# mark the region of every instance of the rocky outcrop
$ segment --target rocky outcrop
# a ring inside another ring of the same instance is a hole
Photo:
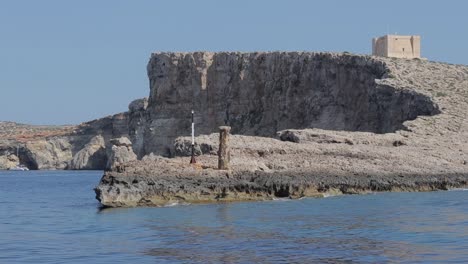
[[[147,110],[148,120],[145,131],[142,135],[145,148],[143,152],[147,154],[152,152],[169,156],[173,140],[183,131],[190,132],[190,110],[195,110],[196,131],[200,134],[208,134],[216,130],[219,125],[231,125],[233,134],[253,135],[274,137],[279,130],[290,129],[318,128],[331,130],[366,131],[377,133],[392,132],[404,128],[403,122],[412,120],[421,115],[433,115],[439,113],[438,106],[427,95],[410,89],[377,81],[388,77],[389,69],[384,61],[375,57],[327,53],[295,52],[260,52],[250,53],[224,52],[218,53],[197,52],[193,53],[153,53],[148,66],[148,74],[150,81],[150,94]]]
[[[392,143],[401,140],[402,136],[395,134],[378,135],[367,132],[348,133],[346,140],[354,142],[352,145],[343,140],[342,132],[311,129],[302,131],[293,131],[307,139],[299,142],[283,141],[271,138],[235,135],[231,136],[231,171],[217,170],[218,134],[198,136],[195,141],[206,147],[207,152],[201,152],[197,159],[197,165],[193,166],[189,164],[190,158],[182,151],[182,157],[166,158],[155,156],[147,156],[143,160],[124,163],[124,169],[106,172],[96,190],[96,196],[102,205],[110,207],[143,206],[162,206],[175,203],[199,203],[225,201],[266,200],[280,198],[318,197],[341,194],[355,194],[382,191],[422,191],[443,190],[468,187],[468,167],[464,162],[468,153],[456,157],[449,149],[422,149],[409,143],[400,145]],[[179,145],[183,142],[189,142],[189,138],[178,138],[174,145]]]
[[[26,162],[27,166],[33,169],[64,169],[68,166],[68,162],[72,159],[72,145],[67,137],[54,137],[44,139],[29,141],[25,143],[25,150]]]
[[[133,151],[131,142],[128,138],[124,137],[119,137],[121,138],[111,139],[110,142],[112,146],[108,155],[108,159],[106,169],[109,170],[124,171],[124,164],[133,161],[137,160],[137,156]]]
[[[19,164],[19,159],[16,155],[12,154],[8,154],[10,155],[6,155],[0,156],[0,169],[6,170],[7,169],[13,168]]]
[[[15,161],[15,167],[18,163],[25,165],[31,169],[36,169],[40,168],[45,169],[65,168],[71,153],[69,153],[70,147],[67,137],[73,130],[73,126],[37,126],[21,124],[10,122],[0,122],[0,160],[7,160],[13,155],[18,158]],[[0,169],[7,169],[13,166],[2,166],[0,163]]]
[[[176,138],[176,139],[174,143],[174,150],[171,155],[178,156],[191,156],[192,150],[192,146],[191,139],[182,137]],[[195,145],[194,143],[194,155],[198,156],[202,154],[202,151],[200,146],[197,142]]]
[[[185,156],[187,157],[191,156],[192,150],[191,138],[185,137],[177,137],[174,142],[173,149],[171,149],[171,156]],[[217,149],[218,148],[211,144],[213,142],[206,142],[202,140],[199,142],[195,142],[194,147],[194,155],[197,156],[204,154],[208,154],[213,153],[215,148]],[[207,138],[205,137],[199,137],[202,138]]]
[[[100,135],[97,135],[90,140],[90,142],[85,145],[83,149],[79,150],[73,157],[68,168],[66,169],[79,170],[91,170],[100,169],[104,170],[107,162],[107,158],[105,142],[104,138]]]
[[[201,138],[217,130],[220,125],[230,125],[234,135],[258,136],[276,138],[294,143],[300,148],[305,145],[324,144],[349,147],[351,152],[365,145],[380,147],[413,148],[424,154],[427,149],[437,149],[449,158],[449,163],[461,156],[466,163],[466,142],[468,126],[466,121],[468,74],[467,66],[438,63],[419,60],[392,59],[348,54],[301,52],[256,52],[250,53],[228,52],[212,53],[208,52],[178,53],[153,53],[147,67],[150,84],[150,97],[133,101],[129,106],[129,111],[84,123],[77,126],[59,127],[31,126],[0,122],[0,156],[14,155],[19,145],[19,161],[32,169],[101,169],[105,167],[112,145],[111,138],[128,137],[132,143],[132,149],[139,160],[151,154],[173,157],[190,155],[190,141],[178,137],[188,136],[190,132],[190,110],[195,110],[196,133]],[[196,142],[196,155],[216,155],[217,144]],[[91,141],[97,136],[102,137],[104,144],[96,144]],[[101,147],[105,149],[106,158],[102,154]],[[444,158],[440,154],[434,153],[436,157]],[[445,146],[452,146],[450,151]]]
[[[467,187],[467,175],[405,175],[374,175],[370,176],[358,175],[349,175],[345,173],[336,174],[325,171],[304,173],[296,172],[267,172],[259,171],[253,172],[211,173],[196,171],[184,171],[181,176],[171,175],[157,177],[151,176],[133,175],[105,174],[101,180],[100,185],[95,188],[96,197],[104,207],[162,206],[171,205],[178,203],[199,203],[245,201],[261,201],[282,198],[325,197],[330,195],[351,194],[359,194],[386,191],[424,191],[447,190],[453,188]]]
[[[16,152],[19,147],[19,163],[26,165],[29,169],[38,170],[45,169],[102,170],[106,168],[107,158],[106,149],[111,147],[109,142],[111,138],[127,136],[129,131],[128,122],[129,113],[122,113],[106,117],[88,122],[75,126],[36,126],[12,123],[13,122],[0,122],[0,135],[3,140],[0,140],[0,157],[5,157]],[[7,167],[0,165],[0,169],[7,169]]]
[[[152,154],[125,164],[125,170],[106,172],[96,190],[97,199],[105,206],[163,205],[175,202],[198,203],[202,202],[273,199],[279,197],[294,198],[332,194],[361,193],[379,191],[425,191],[467,187],[468,173],[468,67],[417,60],[393,59],[343,54],[307,53],[157,53],[152,55],[148,67],[151,91],[147,106],[140,119],[145,129],[137,134],[144,146],[139,153],[155,153],[174,157],[169,159]],[[217,170],[218,134],[212,134],[222,124],[231,125],[234,134],[231,138],[231,170],[225,171]],[[190,137],[177,137],[190,132],[190,111],[193,107],[196,113],[196,143],[197,165],[189,165]]]
[[[144,98],[138,99],[130,103],[129,108],[129,120],[128,125],[129,129],[128,133],[129,137],[132,141],[135,152],[140,159],[146,154],[145,143],[145,137],[144,135],[146,130],[150,130],[147,127],[147,123],[151,123],[149,114],[146,110],[148,105],[148,98]]]

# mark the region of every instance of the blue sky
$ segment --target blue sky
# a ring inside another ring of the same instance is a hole
[[[165,1],[147,0],[131,1],[103,0],[97,1],[85,0],[75,1],[53,0],[0,0],[0,120],[37,124],[74,124],[124,111],[131,100],[147,96],[149,91],[145,68],[152,51],[261,51],[284,50],[327,51],[346,51],[354,53],[367,54],[371,52],[371,38],[389,33],[408,34],[418,34],[422,36],[422,55],[432,60],[468,65],[468,15],[468,1],[382,1],[372,0],[354,1],[269,0],[203,1]]]

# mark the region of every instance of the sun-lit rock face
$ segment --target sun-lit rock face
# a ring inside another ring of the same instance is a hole
[[[387,77],[388,69],[383,61],[369,56],[359,56],[346,54],[299,52],[256,52],[252,53],[222,52],[166,53],[153,53],[147,67],[150,84],[150,95],[144,119],[146,128],[137,138],[144,143],[144,150],[136,149],[137,153],[154,153],[167,155],[175,137],[190,134],[190,111],[195,109],[196,134],[207,134],[217,131],[217,127],[225,124],[231,126],[234,134],[274,136],[276,132],[285,129],[319,128],[324,129],[354,131],[366,131],[378,133],[393,132],[404,127],[402,123],[407,120],[411,120],[420,115],[432,115],[438,113],[438,107],[428,97],[413,91],[379,83],[378,80]]]
[[[147,67],[150,86],[149,97],[133,101],[126,112],[86,122],[76,126],[35,126],[18,124],[10,122],[0,122],[0,169],[5,169],[18,162],[32,169],[105,169],[112,138],[128,137],[132,144],[132,148],[138,159],[153,154],[173,157],[186,152],[187,148],[177,148],[177,137],[190,135],[190,111],[195,110],[196,135],[208,135],[218,131],[220,125],[230,125],[233,135],[258,136],[274,138],[278,135],[283,140],[297,142],[344,142],[353,151],[357,148],[352,143],[358,132],[370,133],[358,142],[373,143],[368,138],[395,133],[402,137],[391,141],[393,145],[414,147],[418,155],[425,150],[435,148],[437,153],[425,154],[449,158],[448,162],[466,165],[468,159],[466,155],[468,132],[468,122],[465,114],[468,108],[468,66],[414,59],[410,60],[334,53],[290,52],[255,52],[251,53],[225,52],[212,53],[208,52],[176,53],[153,53]],[[346,133],[337,137],[300,132],[304,129],[325,130],[332,134]],[[214,152],[207,145],[197,144],[201,152]],[[443,150],[444,146],[450,147],[456,154]]]

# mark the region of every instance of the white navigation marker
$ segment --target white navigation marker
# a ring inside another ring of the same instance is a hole
[[[192,164],[196,163],[194,149],[195,142],[194,135],[194,110],[191,111],[191,115],[192,127],[191,125],[192,131],[192,140],[191,157],[190,164]]]
[[[194,142],[195,144],[194,139],[194,112],[192,109],[191,114],[192,129],[191,133],[192,137],[192,146],[194,146]]]

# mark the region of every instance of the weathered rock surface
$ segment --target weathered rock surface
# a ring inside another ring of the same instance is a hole
[[[192,147],[191,138],[188,138],[180,137],[175,139],[174,146],[174,151],[170,153],[176,156],[191,156],[192,151]],[[194,143],[194,155],[198,156],[202,154],[202,151],[200,146],[197,142],[195,145]]]
[[[0,122],[0,160],[7,161],[11,155],[15,155],[18,159],[12,167],[10,162],[7,166],[4,162],[0,162],[0,169],[6,169],[16,166],[19,163],[26,165],[31,169],[46,168],[50,166],[53,168],[64,168],[66,165],[61,158],[63,158],[68,155],[63,153],[67,146],[67,140],[65,140],[66,135],[72,132],[73,126],[34,126],[9,122]]]
[[[197,172],[184,172],[183,176],[156,177],[131,175],[121,176],[115,174],[107,174],[102,178],[101,183],[95,190],[97,199],[106,207],[159,206],[163,206],[176,203],[197,203],[268,200],[280,198],[324,197],[328,195],[351,194],[358,194],[382,191],[425,191],[444,190],[467,186],[467,175],[403,175],[398,176],[392,175],[357,176],[342,174],[334,174],[326,171],[311,173],[292,172],[276,173],[257,171],[255,172],[239,172],[223,175],[211,175],[207,173],[201,174]]]
[[[388,146],[377,149],[373,146],[365,145],[350,152],[349,145],[343,144],[315,143],[301,144],[260,137],[242,136],[232,136],[232,171],[217,170],[217,155],[202,155],[197,158],[198,166],[190,166],[188,157],[165,158],[154,156],[124,164],[119,171],[106,172],[96,190],[96,198],[105,206],[111,207],[132,206],[162,206],[176,202],[183,203],[198,203],[228,201],[267,200],[277,198],[321,197],[326,195],[366,193],[380,191],[421,191],[444,190],[468,186],[468,174],[461,164],[450,164],[437,158],[415,159],[416,150],[406,149],[402,150],[398,147]],[[215,145],[216,133],[208,137],[204,137],[205,143]],[[397,155],[402,151],[409,151],[408,155]]]
[[[32,169],[108,169],[96,189],[96,196],[104,206],[163,205],[174,202],[201,202],[272,199],[276,197],[295,198],[328,194],[357,193],[380,191],[423,191],[467,187],[468,169],[468,67],[427,61],[383,58],[345,54],[300,52],[259,52],[249,53],[227,52],[196,52],[192,53],[153,53],[147,67],[150,84],[150,97],[130,102],[129,111],[73,126],[58,127],[21,125],[9,122],[0,122],[0,169],[6,169],[20,162]],[[232,126],[230,170],[217,170],[218,134],[213,134],[222,125]],[[195,109],[197,166],[190,166],[187,158],[191,153],[190,131],[190,111]]]
[[[68,165],[68,161],[72,160],[72,146],[68,138],[64,137],[54,137],[45,139],[30,141],[26,142],[25,147],[30,163],[34,169],[65,169]]]
[[[109,170],[115,170],[120,171],[123,165],[124,164],[133,161],[137,160],[137,156],[133,151],[131,142],[128,138],[124,137],[112,139],[109,141],[112,145],[110,152],[108,155],[108,159],[106,169]]]
[[[319,128],[331,130],[366,131],[377,133],[394,132],[405,127],[403,123],[408,120],[412,120],[421,115],[433,115],[440,112],[436,103],[425,93],[413,89],[378,81],[388,76],[390,70],[384,60],[375,57],[327,53],[295,52],[260,52],[250,53],[224,52],[218,53],[197,52],[193,53],[153,53],[148,66],[148,74],[150,81],[150,95],[146,112],[147,118],[145,133],[141,133],[145,154],[154,153],[169,156],[173,140],[178,136],[178,131],[190,131],[189,115],[191,110],[195,110],[196,131],[200,134],[208,134],[216,131],[218,126],[225,124],[231,126],[233,134],[253,135],[273,137],[279,130],[290,129]]]
[[[107,156],[105,148],[106,148],[104,139],[101,135],[97,135],[90,140],[90,142],[85,145],[83,149],[79,150],[73,157],[68,168],[74,170],[83,170],[104,169],[107,162]]]
[[[19,162],[25,165],[30,169],[84,169],[101,170],[105,169],[107,161],[106,149],[110,147],[110,139],[128,135],[128,119],[129,113],[121,113],[81,124],[76,126],[36,126],[12,123],[13,122],[0,122],[0,157],[7,157],[16,152],[19,147]],[[0,169],[7,169],[10,167],[0,164]]]
[[[145,139],[144,134],[147,129],[147,123],[150,123],[150,116],[146,110],[148,105],[148,98],[144,98],[132,101],[129,106],[129,110],[128,131],[128,136],[132,142],[133,148],[138,157],[141,158],[146,154],[145,143]]]
[[[110,142],[113,146],[122,147],[132,147],[132,142],[126,137],[120,137],[118,138],[114,138],[110,140]]]
[[[325,141],[289,142],[271,138],[235,135],[231,136],[231,171],[217,170],[217,154],[218,134],[200,136],[195,139],[212,150],[197,157],[198,166],[189,165],[189,157],[164,158],[152,155],[146,157],[141,161],[134,161],[123,164],[119,171],[107,171],[95,189],[97,199],[105,206],[113,207],[128,206],[161,206],[175,202],[186,203],[198,203],[224,201],[255,200],[266,200],[281,197],[289,198],[312,197],[341,194],[353,194],[380,191],[429,191],[468,187],[468,168],[463,162],[467,153],[458,158],[449,152],[439,153],[440,149],[427,150],[421,156],[421,149],[405,145],[395,146],[392,141],[397,135],[380,135],[364,132],[348,135],[355,145]],[[334,131],[315,130],[311,129],[302,132],[314,135],[324,135],[330,138],[336,136]],[[180,138],[175,142],[183,142],[190,138]],[[368,141],[362,141],[369,135]]]
[[[129,104],[129,112],[131,113],[135,113],[141,111],[145,111],[148,105],[148,98],[143,98],[141,99],[137,99],[133,101]]]
[[[103,162],[94,162],[93,151],[100,145],[92,142],[96,136],[102,137],[110,168],[96,188],[97,198],[106,206],[163,205],[171,201],[198,202],[270,199],[277,197],[319,196],[325,193],[358,193],[372,191],[415,191],[466,187],[468,171],[468,67],[420,60],[393,59],[330,53],[291,52],[221,53],[197,52],[193,53],[154,53],[147,66],[150,85],[150,98],[136,100],[129,105],[129,111],[67,128],[30,128],[17,126],[12,130],[11,123],[0,123],[0,157],[11,156],[19,146],[19,160],[34,169],[73,168],[102,169]],[[217,171],[218,134],[214,134],[222,124],[231,126],[231,171]],[[196,147],[198,166],[190,166],[186,156],[190,155],[190,130],[190,112],[193,108],[195,112],[197,139]],[[112,144],[110,139],[128,137],[132,144],[127,142]],[[1,131],[21,131],[7,134]]]
[[[162,205],[174,201],[195,203],[200,202],[271,199],[277,197],[290,197],[319,196],[325,193],[359,193],[373,191],[422,191],[466,187],[468,176],[468,67],[418,60],[393,59],[343,54],[289,52],[257,53],[201,53],[153,53],[148,66],[151,90],[146,109],[139,112],[139,132],[136,137],[142,143],[137,151],[144,160],[125,163],[119,171],[107,171],[96,189],[97,197],[104,206]],[[218,134],[212,134],[224,123],[232,127],[230,172],[217,170]],[[190,109],[195,109],[196,119],[198,166],[189,166],[187,157],[191,139],[177,136],[190,133]],[[162,158],[149,153],[176,156],[170,159]]]
[[[16,155],[12,154],[8,154],[10,155],[6,155],[0,156],[0,169],[7,169],[14,168],[19,163],[19,159]]]

